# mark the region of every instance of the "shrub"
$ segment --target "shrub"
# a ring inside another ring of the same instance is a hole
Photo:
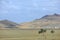
[[[52,31],[51,29],[51,33],[54,33],[53,29]]]
[[[47,31],[45,30],[47,29],[40,29],[39,33],[38,31],[39,34]]]

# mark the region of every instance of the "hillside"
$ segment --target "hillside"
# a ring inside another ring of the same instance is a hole
[[[20,28],[25,29],[34,29],[47,28],[60,28],[60,15],[58,14],[54,14],[52,15],[46,15],[39,19],[34,20],[30,22],[23,23],[17,26]]]
[[[8,28],[18,28],[15,26],[19,25],[17,23],[7,20],[0,20],[0,29],[3,28],[1,29]]]

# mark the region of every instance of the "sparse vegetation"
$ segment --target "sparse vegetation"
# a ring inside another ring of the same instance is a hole
[[[9,30],[0,30],[0,40],[46,40],[44,39],[49,40],[54,40],[52,39],[56,40],[60,40],[60,30],[53,30],[55,31],[54,35],[53,33],[52,35],[50,30],[47,30],[44,34],[45,36],[44,35],[43,37],[43,33],[39,34],[38,33],[39,30],[11,30],[7,29]],[[46,36],[46,39],[45,37]]]
[[[38,34],[42,33],[46,32],[46,29],[40,29],[38,33],[40,33]]]
[[[51,33],[54,33],[56,31],[52,30],[51,29]]]

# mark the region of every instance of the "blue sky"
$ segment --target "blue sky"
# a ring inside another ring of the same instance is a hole
[[[41,18],[43,16],[49,14],[58,13],[59,15],[60,11],[60,0],[0,0],[0,20],[6,19],[19,23],[30,21]]]

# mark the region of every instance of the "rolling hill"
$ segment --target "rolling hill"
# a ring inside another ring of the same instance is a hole
[[[0,20],[0,29],[12,28],[18,28],[15,26],[20,25],[16,23],[8,20],[7,20]]]

